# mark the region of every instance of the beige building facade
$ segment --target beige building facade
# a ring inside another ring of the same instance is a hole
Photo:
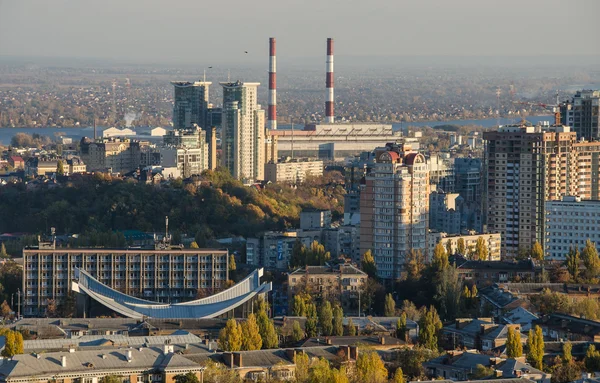
[[[265,180],[275,183],[296,183],[305,181],[308,176],[313,176],[318,177],[323,175],[323,161],[291,161],[285,162],[269,163],[265,164]]]

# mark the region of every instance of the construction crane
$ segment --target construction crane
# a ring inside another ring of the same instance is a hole
[[[554,104],[538,103],[533,102],[529,102],[513,101],[513,104],[533,106],[541,107],[547,109],[552,109],[552,110],[554,114],[555,121],[555,125],[561,125],[561,114],[560,109],[559,94],[557,90],[556,95],[556,103]]]

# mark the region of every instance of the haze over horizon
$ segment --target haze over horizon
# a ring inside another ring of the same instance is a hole
[[[274,1],[270,0],[214,2],[208,3],[191,0],[181,0],[174,3],[152,0],[141,0],[89,2],[69,0],[23,0],[16,2],[0,0],[0,52],[4,56],[55,57],[90,58],[131,62],[170,62],[184,65],[201,62],[221,62],[264,63],[268,37],[273,36],[278,39],[278,55],[282,60],[324,56],[325,37],[335,37],[335,54],[347,57],[447,56],[453,58],[481,57],[600,56],[600,27],[595,18],[600,12],[600,2],[596,0],[577,0],[570,2],[555,0],[535,0],[524,2],[517,0],[497,1],[463,0],[447,1],[425,0],[413,3],[378,0],[357,3],[339,0]]]

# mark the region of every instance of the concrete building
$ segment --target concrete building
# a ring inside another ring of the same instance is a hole
[[[344,195],[344,217],[343,224],[355,226],[360,224],[360,193],[357,191],[351,191]]]
[[[127,128],[120,129],[115,127],[110,127],[112,128],[105,129],[102,133],[102,138],[119,137],[134,136],[137,134],[134,130]]]
[[[68,159],[67,158],[65,166],[69,168],[64,170],[68,172],[68,174],[73,174],[84,173],[87,171],[87,167],[85,163],[78,157],[72,157]]]
[[[323,161],[306,161],[291,160],[284,162],[270,162],[265,164],[265,180],[275,183],[300,183],[305,181],[308,176],[318,177],[323,175]]]
[[[149,147],[149,143],[142,141],[132,140],[128,138],[104,138],[94,142],[86,138],[83,138],[80,145],[81,155],[80,157],[87,166],[87,171],[105,171],[110,169],[114,173],[120,173],[122,174],[130,172],[136,169],[140,166],[142,157],[141,153],[144,148]]]
[[[561,113],[562,124],[570,126],[576,132],[579,139],[584,139],[588,141],[596,141],[600,140],[600,91],[586,90],[576,92],[575,96],[569,101],[562,103],[560,107]]]
[[[484,239],[486,243],[488,251],[488,261],[499,261],[501,258],[501,237],[500,233],[484,234],[477,234],[473,232],[466,235],[449,235],[444,232],[430,232],[428,238],[428,260],[433,256],[433,251],[436,245],[441,242],[446,250],[449,242],[452,250],[452,254],[458,254],[458,242],[461,238],[465,243],[467,253],[473,252],[475,250],[477,242],[480,237]],[[465,256],[468,254],[463,254],[461,255]]]
[[[27,162],[25,168],[26,174],[35,177],[39,176],[55,174],[57,170],[59,159],[55,158],[30,158]]]
[[[373,148],[383,146],[387,143],[404,139],[400,131],[394,132],[391,124],[369,123],[340,123],[330,124],[324,123],[322,124],[307,124],[302,130],[280,129],[268,132],[272,137],[276,137],[279,156],[315,158],[326,160],[342,161],[347,157],[354,156],[366,151],[371,152]],[[414,149],[418,149],[418,139],[407,139],[412,141],[411,145]]]
[[[322,242],[326,250],[330,252],[333,259],[342,256],[344,256],[351,259],[353,263],[359,264],[361,260],[360,245],[360,227],[347,225],[349,226],[341,226],[333,228],[324,229],[322,233]]]
[[[61,304],[72,291],[71,282],[75,274],[75,267],[87,271],[90,275],[111,288],[132,296],[161,302],[191,300],[197,297],[199,291],[213,292],[224,288],[228,277],[228,250],[188,249],[165,247],[153,250],[131,249],[86,249],[56,248],[53,243],[40,243],[39,248],[24,248],[23,253],[23,315],[28,316],[45,315],[49,299],[54,299],[57,305]]]
[[[367,274],[354,266],[349,264],[336,264],[338,265],[315,266],[308,266],[304,268],[300,268],[288,274],[288,301],[291,306],[294,295],[302,291],[308,291],[315,299],[320,300],[324,299],[336,301],[340,303],[344,311],[345,315],[351,315],[358,312],[359,296],[364,289],[368,278]]]
[[[484,231],[482,217],[483,183],[482,171],[483,162],[481,158],[454,158],[455,192],[459,194],[463,200],[461,215],[462,225],[463,229],[472,230],[479,232]]]
[[[303,230],[319,229],[331,226],[331,211],[327,210],[309,209],[303,209],[300,214],[300,228]]]
[[[429,214],[429,187],[428,168],[423,155],[411,149],[411,145],[401,144],[389,144],[384,148],[375,149],[376,164],[365,178],[365,184],[361,187],[360,204],[360,229],[361,253],[371,250],[375,260],[379,277],[385,279],[400,279],[407,253],[412,249],[426,252]]]
[[[546,211],[545,232],[545,253],[546,259],[558,261],[564,261],[571,248],[583,249],[588,239],[595,243],[598,250],[600,251],[600,201],[581,200],[579,197],[566,196],[560,201],[548,201],[545,207]]]
[[[266,134],[265,125],[265,113],[257,102],[257,89],[260,83],[245,83],[239,81],[222,83],[223,91],[223,104],[221,138],[222,142],[222,163],[234,177],[245,182],[252,182],[265,179],[264,174],[266,160],[265,145]]]
[[[308,231],[302,230],[293,230],[295,231],[277,232],[272,231],[264,233],[260,238],[248,238],[246,241],[246,255],[248,264],[263,267],[270,269],[284,270],[288,269],[295,243],[298,241],[304,246],[309,247],[313,241],[321,241],[321,230],[312,230]]]
[[[178,129],[190,128],[194,123],[204,129],[208,129],[207,120],[209,104],[209,86],[213,83],[209,82],[201,81],[192,82],[174,81],[170,83],[174,86],[173,128]]]
[[[494,131],[484,132],[484,137],[487,142],[486,159],[487,193],[487,230],[501,233],[503,241],[502,248],[503,257],[517,257],[520,247],[530,249],[535,242],[545,243],[545,202],[551,200],[559,200],[565,195],[578,195],[579,173],[577,155],[574,145],[577,140],[575,132],[571,132],[568,126],[506,126]]]
[[[429,168],[429,182],[432,187],[435,186],[440,191],[447,193],[453,193],[455,189],[454,160],[450,158],[449,154],[445,153],[433,154],[427,159],[427,164]]]
[[[164,147],[159,149],[160,155],[160,165],[168,168],[173,167],[178,169],[183,177],[187,178],[193,175],[198,175],[210,168],[210,146],[206,138],[207,132],[194,124],[191,128],[183,129],[176,129],[167,133],[163,138]]]
[[[24,169],[25,167],[25,162],[22,157],[18,156],[9,156],[8,161],[9,165],[15,169],[17,170],[20,169]]]
[[[429,229],[450,234],[457,234],[461,232],[463,228],[462,221],[462,209],[464,200],[458,193],[445,193],[442,191],[433,191],[429,196]]]

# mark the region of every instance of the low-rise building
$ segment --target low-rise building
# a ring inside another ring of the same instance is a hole
[[[452,250],[452,254],[458,254],[458,243],[461,239],[464,241],[467,254],[460,254],[466,256],[474,252],[479,238],[483,238],[486,244],[488,251],[488,261],[500,261],[501,257],[501,237],[500,233],[494,233],[478,234],[474,232],[470,232],[466,235],[449,235],[443,232],[430,232],[428,238],[428,256],[431,260],[435,246],[440,242],[447,249],[449,241]]]
[[[68,170],[68,174],[72,174],[85,173],[87,169],[87,167],[85,163],[78,157],[72,157],[66,160],[66,164],[68,167],[67,172]]]
[[[30,158],[26,164],[26,170],[25,168],[27,174],[34,177],[54,174],[57,172],[59,159],[55,158]]]
[[[265,180],[275,183],[295,183],[302,182],[309,176],[313,176],[318,177],[323,175],[323,161],[294,161],[270,163],[265,163]]]
[[[560,201],[547,201],[545,205],[546,218],[545,225],[545,253],[546,259],[556,261],[564,261],[571,248],[577,248],[582,249],[588,239],[595,243],[598,250],[600,251],[600,201],[596,200],[581,200],[579,197],[567,196]]]
[[[322,242],[326,250],[330,252],[333,259],[342,256],[351,259],[353,263],[359,264],[361,259],[360,246],[360,230],[358,226],[340,226],[334,228],[324,229],[322,232]]]
[[[335,265],[315,266],[307,266],[296,270],[288,274],[288,301],[290,305],[293,303],[293,296],[302,291],[306,291],[316,299],[324,299],[341,303],[344,313],[349,314],[358,313],[360,294],[364,289],[368,278],[367,274],[350,264],[339,264]]]
[[[565,314],[555,313],[543,317],[533,322],[534,325],[539,325],[542,329],[544,335],[553,340],[559,341],[587,341],[600,342],[600,322],[577,317]]]
[[[298,240],[304,246],[309,247],[313,241],[321,241],[321,230],[292,230],[294,231],[278,232],[273,231],[264,233],[261,238],[248,238],[246,241],[246,262],[251,265],[259,266],[271,269],[288,270],[294,246]]]
[[[9,156],[8,161],[9,165],[15,169],[24,169],[25,167],[25,162],[22,157],[18,156]]]
[[[457,271],[464,280],[472,281],[479,287],[487,286],[496,283],[535,281],[535,277],[538,270],[533,261],[529,260],[514,261],[479,261],[469,260],[456,262]]]

